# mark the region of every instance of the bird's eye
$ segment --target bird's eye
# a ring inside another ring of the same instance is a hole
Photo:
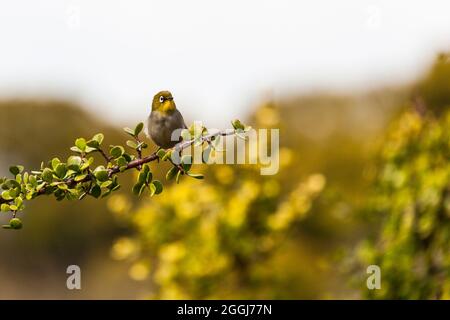
[[[160,103],[164,102],[164,100],[165,100],[163,96],[159,96],[161,97],[159,99]]]

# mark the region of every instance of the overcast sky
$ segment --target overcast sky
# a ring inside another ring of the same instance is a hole
[[[204,120],[208,126],[225,126],[231,118],[246,116],[251,106],[268,92],[278,97],[294,92],[320,88],[345,89],[351,87],[364,87],[405,80],[418,74],[439,50],[450,49],[450,1],[378,1],[356,0],[327,1],[269,0],[238,0],[216,1],[206,0],[120,1],[70,0],[10,1],[0,0],[0,97],[29,95],[52,96],[74,99],[113,120],[123,123],[147,117],[153,94],[162,89],[171,89],[179,108],[188,119]]]

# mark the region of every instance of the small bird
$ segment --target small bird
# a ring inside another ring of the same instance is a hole
[[[147,133],[151,138],[160,148],[167,149],[173,147],[182,140],[181,135],[179,140],[172,141],[172,133],[178,129],[186,129],[187,127],[181,114],[177,109],[172,94],[168,91],[160,91],[154,96],[152,104],[152,109],[147,121]]]

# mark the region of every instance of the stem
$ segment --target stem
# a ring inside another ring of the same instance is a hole
[[[107,163],[110,162],[111,158],[100,148],[97,149],[99,153],[103,156]]]

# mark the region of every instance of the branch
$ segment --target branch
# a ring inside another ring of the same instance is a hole
[[[193,127],[189,128],[189,132],[193,132],[189,139],[185,139],[169,150],[160,150],[147,156],[142,156],[142,151],[148,146],[138,138],[143,128],[143,124],[139,123],[134,130],[124,127],[125,132],[131,136],[134,140],[128,140],[126,144],[135,151],[137,155],[127,154],[123,146],[110,146],[109,156],[102,150],[103,134],[96,134],[89,142],[82,138],[77,138],[71,150],[77,154],[68,158],[66,162],[62,162],[57,158],[52,159],[45,167],[43,163],[39,171],[23,172],[23,166],[12,166],[9,171],[14,175],[14,179],[0,178],[0,183],[3,190],[0,197],[1,211],[12,212],[13,217],[8,225],[2,227],[10,229],[18,229],[22,228],[22,223],[16,216],[17,212],[23,210],[25,200],[31,200],[39,196],[53,194],[57,200],[69,199],[67,200],[83,199],[87,194],[96,198],[107,196],[120,188],[116,174],[132,169],[139,170],[138,180],[133,187],[133,193],[140,195],[147,189],[151,196],[162,192],[163,186],[160,181],[154,180],[148,163],[156,160],[169,161],[174,165],[166,174],[167,181],[175,178],[178,184],[181,175],[185,174],[196,179],[203,179],[203,175],[190,173],[192,156],[183,156],[180,163],[175,163],[172,158],[174,151],[180,155],[182,151],[195,143],[212,145],[212,141],[221,136],[238,135],[250,128],[236,120],[232,122],[234,129],[220,131],[209,134],[203,126],[200,131]],[[107,162],[106,166],[98,166],[91,169],[94,159],[87,156],[94,152],[99,152]]]

